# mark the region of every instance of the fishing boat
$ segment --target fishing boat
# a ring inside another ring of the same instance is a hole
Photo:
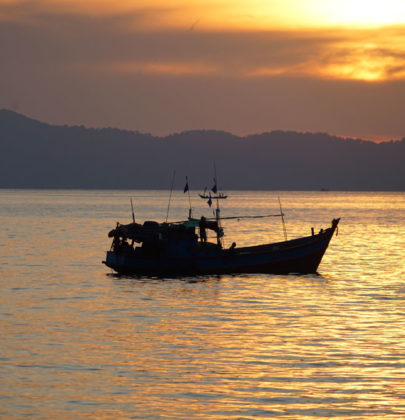
[[[209,200],[208,203],[212,202],[212,200],[227,199],[229,195],[224,194],[223,192],[219,192],[218,190],[216,178],[214,178],[214,185],[211,189],[210,191],[207,192],[207,187],[205,187],[204,192],[200,194],[199,195],[200,198]],[[215,194],[211,196],[211,191]],[[187,184],[185,185],[188,185],[188,181],[187,179]]]
[[[203,193],[198,195],[201,197],[199,198],[205,199],[209,199],[213,200],[220,199],[227,199],[228,197],[228,195],[226,195],[223,193],[218,193],[218,195],[213,195],[213,196],[209,193],[210,194]]]
[[[333,235],[337,230],[340,219],[333,219],[330,227],[320,230],[317,234],[311,227],[311,235],[294,239],[287,240],[283,213],[280,201],[280,213],[269,215],[220,217],[219,199],[216,200],[215,218],[193,218],[190,201],[189,217],[185,220],[173,222],[166,222],[148,221],[137,224],[132,210],[132,224],[118,224],[107,234],[112,240],[111,248],[106,254],[104,264],[119,273],[135,275],[158,276],[188,276],[212,274],[254,273],[288,274],[292,273],[303,274],[316,273]],[[285,240],[280,242],[238,247],[234,241],[230,247],[224,247],[222,220],[233,219],[260,218],[262,217],[280,217],[283,223]],[[215,232],[216,242],[207,241],[207,230]],[[184,191],[188,191],[188,184]]]

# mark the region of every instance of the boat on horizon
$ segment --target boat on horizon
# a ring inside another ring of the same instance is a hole
[[[221,193],[212,196],[211,194],[201,193],[203,194],[199,194],[200,198],[205,199],[209,199],[213,200],[220,199],[227,199],[228,197],[229,196],[223,193]]]
[[[317,234],[311,227],[311,235],[303,237],[287,240],[284,222],[284,214],[280,206],[280,214],[269,215],[220,217],[219,199],[217,198],[217,205],[214,218],[192,218],[191,203],[187,220],[168,222],[145,221],[141,224],[135,222],[134,213],[132,223],[126,224],[117,223],[116,227],[107,234],[112,240],[111,248],[106,254],[106,259],[103,263],[118,273],[123,274],[153,276],[190,276],[210,274],[260,273],[277,274],[315,274],[327,249],[333,235],[337,230],[340,218],[333,219],[330,227],[320,230]],[[228,248],[223,247],[223,232],[222,220],[231,219],[260,218],[261,217],[281,217],[286,240],[279,242],[237,247],[235,242]],[[208,242],[207,237],[207,229],[216,233],[216,242]]]
[[[228,195],[227,195],[222,192],[218,191],[217,180],[215,174],[214,181],[214,186],[208,192],[207,187],[205,187],[204,192],[199,194],[199,197],[203,199],[207,199],[208,200],[207,204],[211,207],[213,200],[226,199],[228,198]],[[216,169],[214,164],[214,169],[216,174]],[[212,192],[215,195],[211,195],[211,190]],[[187,189],[188,187],[188,179],[187,181]]]

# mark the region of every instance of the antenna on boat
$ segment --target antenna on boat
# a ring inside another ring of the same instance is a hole
[[[132,217],[133,223],[135,223],[135,219],[134,210],[133,204],[132,197],[130,197],[130,200],[132,212]]]
[[[167,223],[170,207],[172,194],[174,185],[176,171],[174,169],[173,173],[171,187],[169,198],[169,200],[168,204],[166,217],[165,222]]]
[[[278,198],[280,210],[280,214],[282,221],[284,236],[286,242],[287,240],[287,233],[285,224],[284,215],[283,211],[282,210],[281,201],[279,196]]]

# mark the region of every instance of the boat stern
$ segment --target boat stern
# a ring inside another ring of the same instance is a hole
[[[106,254],[106,258],[103,262],[105,265],[113,269],[118,272],[120,267],[124,266],[125,264],[125,256],[121,255],[117,255],[115,252],[111,251],[107,251]]]

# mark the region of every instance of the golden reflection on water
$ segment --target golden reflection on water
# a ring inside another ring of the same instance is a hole
[[[1,357],[0,416],[11,419],[26,416],[44,418],[174,418],[178,419],[299,418],[400,418],[404,416],[405,370],[404,274],[405,196],[400,193],[258,193],[235,192],[224,206],[223,215],[269,213],[277,210],[277,195],[281,195],[286,214],[289,238],[310,233],[310,229],[328,225],[333,217],[343,217],[338,236],[334,237],[320,268],[320,276],[281,276],[255,275],[206,277],[179,279],[150,279],[113,276],[100,263],[109,244],[106,234],[116,221],[129,221],[128,196],[147,195],[135,199],[138,220],[163,218],[167,194],[156,192],[0,192],[2,230],[0,234],[1,321],[2,333]],[[226,243],[250,244],[270,240],[283,240],[280,222],[264,219],[228,223]],[[187,203],[181,195],[175,197],[172,218],[183,218]]]

